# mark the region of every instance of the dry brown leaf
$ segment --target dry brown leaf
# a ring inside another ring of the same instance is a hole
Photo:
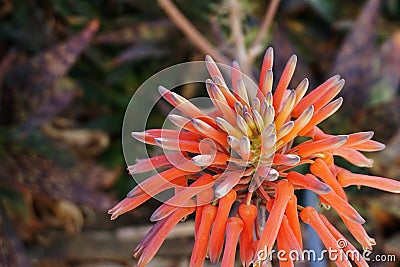
[[[69,201],[63,200],[57,202],[54,208],[54,213],[58,220],[61,222],[66,233],[71,234],[75,233],[80,232],[84,224],[84,219],[83,215],[81,211],[76,205]]]
[[[61,143],[65,146],[71,149],[78,156],[86,158],[92,158],[100,154],[104,149],[108,147],[110,141],[109,136],[105,131],[101,130],[83,129],[65,128],[59,127],[54,123],[50,123],[43,125],[42,130],[44,134],[53,139]]]
[[[39,109],[49,102],[54,101],[54,97],[63,98],[58,95],[65,93],[64,88],[58,86],[60,79],[67,73],[83,50],[88,44],[92,37],[99,27],[99,22],[93,19],[82,32],[66,41],[54,47],[47,51],[43,52],[32,58],[26,59],[8,71],[3,80],[1,88],[2,92],[2,119],[4,124],[8,125],[23,122]],[[58,113],[59,110],[52,111]],[[67,90],[67,93],[71,91]]]
[[[347,36],[342,46],[337,55],[331,71],[332,74],[340,74],[346,81],[346,85],[342,91],[342,94],[346,100],[343,107],[347,112],[363,109],[368,101],[369,93],[369,89],[374,80],[373,73],[373,64],[377,56],[375,43],[377,32],[377,22],[379,14],[379,8],[382,0],[369,0],[360,13],[355,22],[350,33]]]
[[[80,178],[74,177],[69,173],[73,170],[64,169],[52,161],[26,149],[23,151],[15,152],[8,152],[2,155],[2,163],[0,166],[0,185],[5,188],[13,189],[25,194],[32,194],[35,196],[47,199],[60,200],[67,200],[82,206],[86,206],[101,210],[106,210],[115,203],[109,196],[85,184],[85,178],[77,174]]]

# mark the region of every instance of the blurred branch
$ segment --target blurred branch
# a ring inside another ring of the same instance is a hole
[[[263,40],[272,23],[278,8],[280,1],[281,0],[271,0],[269,4],[268,8],[264,16],[264,18],[261,26],[256,37],[253,42],[253,43],[249,49],[248,58],[248,62],[247,64],[251,66],[254,60],[262,51],[264,46],[260,44]]]
[[[210,31],[215,41],[217,48],[220,51],[224,51],[225,48],[226,50],[227,44],[227,43],[220,24],[218,21],[218,16],[216,15],[211,15],[210,20]]]
[[[224,56],[210,43],[207,40],[193,25],[177,8],[174,3],[170,0],[158,0],[158,2],[162,8],[176,25],[191,41],[194,45],[198,47],[199,50],[206,54],[208,54],[214,58],[218,62],[225,64],[230,65],[230,60]]]
[[[247,55],[245,44],[245,40],[242,29],[242,23],[241,8],[240,3],[236,0],[230,0],[229,3],[230,10],[231,32],[233,41],[235,45],[235,51],[234,56],[237,61],[241,67],[242,71],[246,73],[250,73],[251,66],[247,65],[246,59]]]

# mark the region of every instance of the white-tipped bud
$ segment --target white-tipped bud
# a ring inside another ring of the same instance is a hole
[[[144,132],[133,132],[132,131],[131,136],[134,138],[139,141],[144,143],[145,141],[146,133]]]
[[[171,92],[163,86],[158,86],[158,90],[161,96],[162,94],[162,96],[169,93]]]
[[[206,86],[208,86],[208,90],[210,91],[213,98],[220,102],[221,102],[225,103],[226,101],[224,96],[220,89],[216,84],[211,81],[212,82],[207,83],[206,81]]]
[[[251,129],[255,130],[257,127],[252,117],[249,112],[244,112],[243,117]]]
[[[281,127],[290,115],[291,112],[294,106],[294,103],[296,98],[296,94],[294,90],[286,90],[287,97],[286,97],[285,101],[282,106],[281,104],[281,109],[277,115],[276,119],[275,120],[276,127],[279,128]]]
[[[244,119],[239,115],[237,115],[237,125],[244,135],[250,136],[252,135],[252,131],[251,129]]]
[[[297,105],[299,101],[303,98],[307,91],[309,84],[309,80],[306,78],[302,80],[296,88],[295,90],[296,94],[296,98],[295,105]]]
[[[296,97],[296,92],[293,90],[288,90],[288,95],[286,100],[283,106],[285,109],[289,109],[292,110]]]
[[[374,133],[373,131],[369,131],[365,132],[361,132],[350,134],[349,137],[348,141],[345,144],[346,148],[348,146],[351,146],[363,143],[369,140],[373,137]]]
[[[180,95],[173,92],[170,92],[172,101],[175,103],[177,108],[187,115],[191,117],[199,117],[206,116],[206,114],[201,111],[201,110],[188,100]]]
[[[221,183],[216,186],[215,191],[215,196],[216,198],[220,198],[224,196],[235,186],[236,186],[243,174],[244,173],[240,170],[241,171],[234,171],[224,172],[220,178],[217,180],[221,180]]]
[[[259,112],[260,110],[260,102],[259,98],[256,97],[252,99],[251,106],[252,109]]]
[[[190,121],[190,119],[188,119],[179,115],[173,114],[169,114],[168,117],[169,120],[175,125],[180,128],[180,129],[185,127]]]
[[[286,122],[277,132],[277,140],[281,139],[282,137],[286,135],[293,129],[294,123],[293,121],[288,121],[290,122]]]
[[[223,78],[222,78],[219,76],[214,76],[214,80],[216,85],[220,86],[228,90],[226,83]]]
[[[228,122],[222,118],[218,117],[217,116],[216,121],[217,125],[229,135],[234,136],[238,138],[241,138],[242,134],[241,133],[238,129],[234,127]]]
[[[213,155],[197,155],[192,158],[193,163],[198,166],[207,166],[211,164],[213,160]]]
[[[343,97],[339,97],[339,98],[335,100],[328,104],[325,108],[328,108],[326,107],[331,106],[332,110],[330,113],[332,114],[336,112],[341,106],[343,103]]]
[[[205,134],[209,133],[210,130],[212,130],[210,125],[203,121],[199,119],[194,119],[196,118],[192,119],[192,123],[195,129],[203,134]]]
[[[208,90],[209,94],[211,94],[213,103],[216,108],[220,110],[224,117],[229,123],[233,124],[237,123],[235,122],[236,118],[235,115],[233,111],[229,106],[224,95],[218,86],[217,86],[213,83],[209,83],[208,87],[207,91]]]
[[[272,134],[263,139],[262,144],[261,153],[264,154],[268,154],[273,150],[274,150],[276,142],[276,134]]]
[[[238,79],[237,82],[236,86],[237,88],[237,92],[242,101],[243,101],[248,104],[249,104],[249,100],[247,92],[247,90],[244,83],[242,79]]]
[[[154,138],[155,144],[162,148],[167,149],[171,148],[164,143],[166,143],[164,139],[162,138]]]
[[[250,159],[251,155],[251,144],[249,138],[247,136],[243,136],[240,141],[240,154],[243,159],[246,160]]]
[[[267,66],[268,68],[272,68],[272,66],[274,58],[274,51],[272,47],[268,47],[264,55],[263,64],[264,66],[264,64],[268,64]]]
[[[297,57],[294,53],[289,59],[287,63],[287,66],[289,66],[289,72],[291,75],[289,76],[292,76],[294,71],[296,67],[297,61]]]
[[[300,128],[304,127],[311,119],[313,117],[314,111],[314,106],[312,105],[305,109],[301,115],[296,119],[296,122],[299,123],[299,127],[300,125],[302,126],[298,128]]]
[[[185,102],[189,101],[180,95],[173,92],[171,92],[171,98],[177,105],[181,105],[185,104]]]
[[[261,133],[264,129],[264,122],[260,114],[257,110],[253,110],[253,116],[254,122],[255,122],[259,132]]]
[[[263,84],[262,91],[264,95],[271,92],[272,91],[273,79],[273,72],[272,70],[268,70],[265,74],[264,82]]]
[[[265,180],[269,181],[273,181],[277,180],[279,176],[279,172],[276,170],[272,168],[271,168]]]
[[[274,124],[270,124],[266,126],[263,130],[261,134],[263,139],[269,136],[274,133],[275,133],[275,126]]]
[[[240,64],[237,62],[239,61],[233,60],[231,66],[232,64],[232,68],[235,68],[239,73],[241,76],[241,72],[239,71],[240,69]]]
[[[275,111],[273,107],[274,106],[269,105],[266,109],[266,110],[265,114],[260,114],[263,115],[264,124],[270,124],[274,121]]]
[[[244,116],[244,113],[250,113],[248,106],[243,106],[242,112],[242,116]]]
[[[334,136],[319,140],[308,143],[304,143],[298,146],[297,153],[298,155],[302,157],[306,157],[315,153],[334,149],[342,146],[348,139],[348,135],[337,135],[339,136]]]
[[[320,110],[316,112],[316,116],[322,112],[323,112],[324,116],[316,121],[315,122],[314,120],[315,124],[306,124],[305,127],[300,130],[298,134],[301,135],[307,134],[307,132],[308,132],[317,124],[333,114],[339,109],[343,102],[343,98],[341,97],[338,98],[324,107]],[[303,115],[302,113],[299,118]]]
[[[268,174],[269,173],[271,168],[270,165],[264,164],[259,164],[257,167],[256,171],[256,175],[260,176],[257,178],[260,179],[260,182],[265,180],[265,178]]]
[[[286,155],[281,155],[280,162],[276,163],[280,165],[293,166],[297,165],[300,161],[301,158],[297,155],[291,154],[284,154]]]
[[[260,114],[262,117],[264,113],[265,115],[266,111],[266,110],[269,105],[267,101],[265,99],[261,104],[260,110]]]
[[[226,84],[224,81],[221,73],[217,65],[214,61],[211,56],[207,55],[205,58],[206,64],[207,69],[211,76],[214,80],[215,81],[217,81],[218,80],[214,77],[219,77],[218,83],[222,82],[222,86],[223,84],[226,88]]]
[[[237,138],[233,136],[228,136],[227,139],[228,144],[232,147],[231,148],[235,149],[236,150],[240,149],[240,139]]]
[[[238,101],[237,100],[234,104],[234,107],[237,114],[242,114],[243,110],[243,105]]]
[[[211,88],[215,86],[214,82],[210,79],[206,79],[206,81],[205,82],[207,91],[210,97],[214,97],[213,96]]]
[[[268,92],[265,97],[265,99],[269,105],[272,105],[273,100],[273,96],[272,92]]]
[[[345,80],[344,79],[340,79],[335,85],[334,88],[336,88],[336,90],[341,91],[341,88],[342,90],[345,84]]]

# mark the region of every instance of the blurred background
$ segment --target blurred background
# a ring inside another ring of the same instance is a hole
[[[385,151],[367,155],[374,159],[373,169],[359,169],[344,161],[339,164],[354,171],[400,179],[400,2],[396,0],[343,1],[293,0],[250,1],[246,0],[204,1],[163,0],[155,1],[121,0],[1,0],[0,8],[0,266],[132,266],[135,261],[131,257],[133,249],[150,227],[149,215],[158,204],[155,200],[113,221],[108,220],[107,210],[117,203],[136,184],[127,173],[121,146],[121,130],[124,113],[131,97],[142,82],[162,69],[178,63],[204,59],[205,54],[211,54],[217,62],[229,64],[235,58],[246,72],[257,80],[264,50],[271,45],[275,50],[274,72],[279,75],[291,54],[297,53],[299,60],[292,87],[305,77],[309,77],[311,89],[336,72],[347,80],[342,95],[346,98],[341,111],[321,126],[331,133],[346,133],[364,130],[375,130],[375,139],[388,145]],[[367,221],[366,230],[378,241],[374,253],[393,254],[400,260],[400,195],[379,192],[375,190],[349,188],[349,197],[356,208]],[[187,266],[193,241],[190,221],[171,234],[150,266]],[[161,102],[150,118],[149,127],[160,127],[170,107]],[[327,212],[331,220],[355,243],[334,213]],[[187,97],[206,94],[187,86],[180,90]],[[371,263],[371,266],[395,266],[399,263]]]

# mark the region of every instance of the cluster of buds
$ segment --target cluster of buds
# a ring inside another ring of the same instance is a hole
[[[366,249],[371,249],[375,242],[363,228],[364,219],[349,203],[343,188],[353,185],[371,187],[395,193],[400,193],[400,182],[380,177],[356,174],[335,165],[334,156],[340,156],[358,167],[371,167],[373,162],[359,151],[376,151],[384,149],[384,145],[371,139],[374,132],[362,132],[345,135],[331,135],[323,132],[317,125],[337,111],[343,102],[341,97],[335,99],[344,85],[344,80],[335,75],[306,95],[309,83],[305,78],[294,90],[288,89],[296,64],[296,55],[290,58],[274,91],[273,89],[273,50],[269,47],[264,58],[258,88],[254,94],[247,88],[242,74],[237,63],[233,63],[231,74],[232,91],[228,87],[216,63],[210,57],[206,56],[206,65],[212,79],[205,81],[208,95],[215,109],[207,113],[183,97],[160,86],[158,92],[184,115],[171,114],[168,118],[178,129],[155,129],[132,133],[133,137],[142,142],[175,152],[140,160],[127,168],[132,175],[158,169],[156,174],[143,181],[128,194],[126,198],[109,211],[112,219],[143,204],[153,196],[172,188],[175,194],[162,204],[151,216],[151,221],[157,222],[134,251],[134,256],[139,257],[138,266],[144,266],[152,259],[173,227],[183,219],[195,212],[194,246],[189,266],[202,266],[206,257],[214,264],[222,258],[222,266],[234,266],[236,250],[238,243],[243,266],[262,266],[268,263],[268,258],[260,259],[258,252],[266,249],[265,254],[270,254],[276,242],[279,249],[289,251],[301,251],[303,247],[300,220],[309,225],[318,233],[325,247],[343,252],[354,249],[351,244],[345,247],[338,247],[337,240],[345,238],[329,221],[312,206],[299,206],[294,190],[311,190],[319,196],[321,203],[335,210],[356,240]],[[336,261],[337,266],[351,266],[350,259],[339,257]],[[304,164],[309,165],[309,174],[298,173],[294,168]],[[362,257],[356,257],[356,265],[369,266]],[[288,258],[281,266],[293,266],[293,261]]]

